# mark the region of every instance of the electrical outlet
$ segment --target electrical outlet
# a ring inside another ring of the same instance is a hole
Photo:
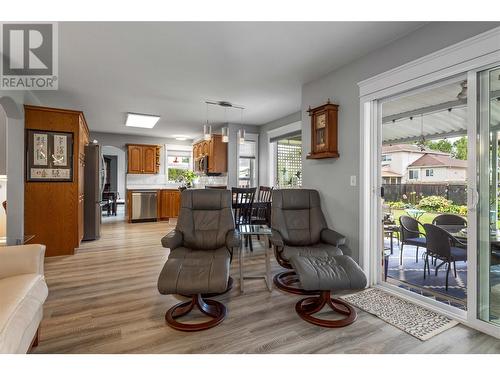
[[[350,185],[352,186],[356,186],[357,182],[356,180],[356,176],[354,175],[352,176],[350,176]]]

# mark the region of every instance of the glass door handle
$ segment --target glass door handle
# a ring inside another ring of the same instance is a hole
[[[470,188],[469,191],[471,195],[471,208],[476,209],[479,203],[479,193],[476,189]]]

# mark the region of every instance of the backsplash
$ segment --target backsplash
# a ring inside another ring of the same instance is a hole
[[[127,188],[132,188],[138,185],[163,185],[168,184],[167,177],[165,174],[127,174],[126,178],[126,182]],[[198,176],[194,181],[194,187],[199,188],[203,188],[207,185],[227,185],[227,176]]]
[[[164,174],[127,174],[126,181],[127,186],[132,185],[159,185],[167,183],[167,176]]]
[[[228,182],[227,176],[200,176],[195,180],[194,185],[194,187],[198,188],[202,188],[206,186],[207,185],[226,185],[227,187],[227,180]]]

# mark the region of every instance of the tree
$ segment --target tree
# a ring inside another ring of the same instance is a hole
[[[453,150],[452,154],[454,158],[462,160],[467,160],[467,138],[465,137],[461,137],[461,138],[454,142],[453,145]]]
[[[426,142],[426,146],[432,150],[438,151],[446,153],[452,153],[452,150],[453,146],[450,141],[446,139],[442,139],[438,141],[430,141]]]

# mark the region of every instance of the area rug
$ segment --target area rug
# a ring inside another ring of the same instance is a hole
[[[455,326],[458,322],[440,314],[436,313],[403,299],[378,289],[370,288],[357,293],[340,297],[347,302],[377,317],[403,331],[423,341],[427,340],[444,331]]]

